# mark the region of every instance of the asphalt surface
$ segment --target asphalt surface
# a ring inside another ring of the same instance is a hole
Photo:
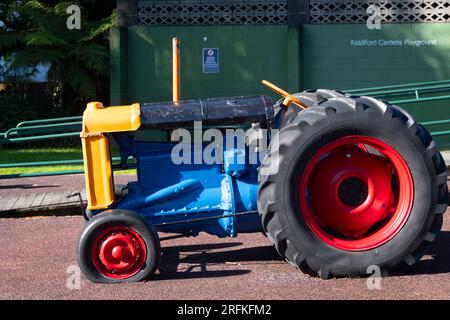
[[[323,280],[302,273],[280,259],[268,240],[261,234],[242,234],[235,238],[221,239],[205,234],[195,238],[177,238],[172,235],[161,234],[162,255],[161,268],[151,281],[132,284],[108,285],[91,283],[81,275],[79,279],[76,257],[76,244],[84,222],[81,216],[17,218],[0,219],[0,299],[189,299],[400,299],[450,299],[450,215],[446,215],[442,232],[423,259],[412,267],[401,268],[380,279],[379,290],[372,279],[361,278],[353,279],[348,278]],[[72,187],[76,178],[67,177],[57,180],[60,184],[54,188]],[[38,180],[32,179],[39,186]],[[373,285],[369,290],[368,283]],[[28,184],[22,179],[22,184]]]

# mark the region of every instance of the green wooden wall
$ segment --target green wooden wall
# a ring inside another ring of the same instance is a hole
[[[450,23],[423,23],[419,24],[383,24],[380,30],[368,30],[365,25],[305,25],[303,31],[300,45],[303,58],[301,77],[303,85],[307,87],[328,87],[340,89],[346,89],[428,81],[450,79]],[[422,40],[436,40],[436,44],[427,46],[396,45],[390,46],[359,46],[351,45],[352,40],[396,41],[405,39]]]
[[[423,23],[421,24],[383,24],[380,30],[368,30],[365,25],[305,25],[301,34],[300,45],[301,58],[300,79],[302,89],[313,88],[331,88],[340,90],[442,80],[450,79],[450,23]],[[450,117],[450,100],[436,101],[401,105],[420,121],[436,120]],[[433,41],[432,45],[422,46],[405,45],[405,39]],[[378,45],[352,46],[352,41],[359,40],[376,41]],[[440,137],[436,139],[440,147],[450,147],[450,137]],[[433,126],[433,131],[450,129],[446,124],[445,126]],[[379,45],[380,40],[389,41],[396,45],[387,46]],[[397,40],[403,41],[400,46]]]
[[[152,27],[132,27],[128,29],[114,29],[111,34],[111,53],[112,61],[111,100],[113,104],[137,101],[142,102],[166,101],[172,98],[172,38],[178,36],[181,40],[181,99],[194,99],[198,98],[269,93],[259,82],[264,78],[295,92],[299,86],[299,68],[298,29],[285,26],[225,26],[203,27]],[[219,48],[220,73],[202,73],[202,48]]]
[[[181,98],[186,99],[239,95],[268,94],[272,93],[260,84],[260,79],[267,79],[292,92],[310,88],[350,89],[450,79],[450,23],[419,23],[415,24],[383,24],[380,30],[368,30],[365,25],[352,24],[342,25],[305,25],[300,28],[284,26],[194,26],[190,27],[164,26],[138,26],[127,28],[117,28],[111,31],[111,104],[139,102],[167,101],[171,99],[171,40],[174,36],[181,38]],[[402,105],[420,121],[450,118],[450,100]],[[220,51],[220,72],[215,74],[202,74],[202,48],[217,47]],[[421,46],[400,45],[390,46],[370,45],[360,46],[352,45],[352,40],[380,41],[396,40],[435,40],[435,45]],[[450,145],[450,138],[438,139],[441,144]],[[436,129],[449,129],[444,126]]]

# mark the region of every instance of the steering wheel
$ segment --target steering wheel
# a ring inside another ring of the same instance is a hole
[[[270,89],[282,96],[284,99],[283,104],[287,107],[289,107],[292,103],[303,109],[307,109],[307,106],[302,103],[299,99],[273,84],[268,81],[262,79],[262,83]]]

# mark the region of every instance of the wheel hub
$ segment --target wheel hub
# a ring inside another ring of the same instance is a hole
[[[121,279],[130,277],[138,272],[144,265],[146,258],[146,249],[144,241],[140,235],[129,227],[113,227],[106,230],[98,237],[93,247],[93,261],[98,270],[104,275],[109,277]]]
[[[413,188],[411,175],[403,158],[393,149],[388,145],[377,139],[361,136],[348,136],[337,140],[321,148],[307,164],[300,180],[299,199],[300,208],[306,222],[313,232],[329,244],[342,249],[353,250],[363,250],[375,247],[386,242],[398,232],[407,219],[412,203]],[[377,151],[369,152],[366,145]]]
[[[358,148],[338,149],[321,161],[316,168],[310,179],[311,203],[322,225],[333,229],[337,234],[355,238],[364,234],[377,222],[385,218],[388,214],[393,212],[394,199],[391,190],[390,168],[386,163],[384,158],[372,156]]]
[[[368,188],[366,183],[361,179],[357,177],[351,177],[344,179],[341,183],[338,188],[338,195],[341,202],[348,206],[352,207],[356,207],[362,204],[366,199],[368,195]]]

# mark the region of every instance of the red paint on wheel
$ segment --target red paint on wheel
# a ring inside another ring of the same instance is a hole
[[[109,278],[118,279],[126,279],[138,273],[143,267],[147,258],[147,249],[144,241],[141,235],[131,228],[115,226],[105,229],[95,240],[92,249],[92,260],[95,267],[101,274]]]
[[[402,156],[389,145],[378,139],[365,136],[348,136],[336,140],[322,147],[308,162],[299,181],[299,203],[305,222],[314,233],[326,243],[337,248],[350,251],[360,251],[372,249],[387,243],[399,232],[408,219],[412,206],[414,191],[412,176],[408,167]]]

